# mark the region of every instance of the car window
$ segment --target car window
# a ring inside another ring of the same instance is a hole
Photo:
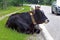
[[[56,5],[56,1],[55,2],[54,0],[53,5]]]

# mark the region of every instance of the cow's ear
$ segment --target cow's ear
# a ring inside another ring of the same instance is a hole
[[[39,10],[43,13],[45,12],[43,10]]]

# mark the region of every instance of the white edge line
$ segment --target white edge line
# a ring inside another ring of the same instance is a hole
[[[46,40],[54,40],[52,36],[50,35],[48,31],[43,24],[39,24],[40,28],[42,28],[42,32]]]

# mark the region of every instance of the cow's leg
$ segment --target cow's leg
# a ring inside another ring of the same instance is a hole
[[[39,24],[36,24],[35,27],[34,32],[38,34],[43,30],[39,27]]]

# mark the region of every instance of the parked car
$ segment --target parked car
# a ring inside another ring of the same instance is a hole
[[[52,8],[51,6],[52,10],[52,14],[57,14],[55,15],[60,14],[60,1],[54,1],[52,4]]]

